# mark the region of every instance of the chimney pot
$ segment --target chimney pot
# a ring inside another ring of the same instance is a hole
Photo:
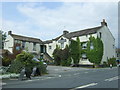
[[[11,35],[12,33],[12,31],[8,31],[8,35]]]
[[[66,30],[64,30],[63,33],[64,35],[70,32]]]
[[[102,22],[101,21],[101,26],[107,26],[107,24],[104,18]]]

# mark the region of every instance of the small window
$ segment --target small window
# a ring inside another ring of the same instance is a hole
[[[64,43],[61,43],[61,48],[64,48]]]
[[[49,49],[52,49],[52,46],[49,46]]]
[[[90,45],[90,49],[94,49],[93,43],[91,41]]]
[[[102,37],[102,33],[100,32],[99,31],[100,39]]]
[[[82,44],[82,49],[86,49],[87,47],[87,43],[86,42]]]
[[[23,50],[25,47],[25,42],[23,40],[22,45]]]
[[[115,48],[114,44],[113,46],[113,50]]]
[[[20,51],[18,50],[20,50],[20,46],[16,46],[16,50]]]
[[[36,51],[36,43],[33,43],[33,51]]]
[[[82,55],[82,59],[87,59],[86,53],[83,53]]]

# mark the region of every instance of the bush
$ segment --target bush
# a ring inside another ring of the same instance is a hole
[[[104,67],[108,67],[109,66],[107,62],[104,61],[103,64]]]
[[[37,67],[41,73],[42,74],[43,74],[47,73],[46,66],[42,63],[44,62],[37,62],[36,68]]]
[[[19,72],[23,69],[24,65],[20,62],[21,61],[16,60],[12,61],[12,62],[9,69],[8,68],[8,72],[15,73],[21,73]]]
[[[108,65],[113,64],[111,65],[116,66],[116,58],[111,58],[109,59],[108,60]]]
[[[9,66],[11,63],[11,59],[6,57],[2,58],[2,65],[5,66]]]

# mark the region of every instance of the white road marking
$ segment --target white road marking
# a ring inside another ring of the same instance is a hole
[[[91,86],[97,85],[97,83],[92,83],[90,84],[85,85],[78,87],[77,87],[74,89],[85,88]]]
[[[118,80],[118,76],[114,77],[108,79],[105,79],[105,81],[109,81]]]
[[[79,75],[79,73],[75,73],[74,75]]]
[[[8,83],[2,83],[2,85],[6,85]]]
[[[58,76],[61,77],[61,75]]]

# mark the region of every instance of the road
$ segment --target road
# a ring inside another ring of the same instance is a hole
[[[50,74],[39,77],[34,77],[30,80],[18,81],[17,79],[3,80],[3,87],[1,88],[70,88],[74,90],[74,89],[85,88],[117,88],[119,87],[118,78],[118,69],[117,67],[111,68],[113,69],[107,68],[100,68],[96,69],[90,68],[85,68],[77,67],[79,68],[73,67],[69,67],[53,66],[48,66],[47,68],[49,73]]]

